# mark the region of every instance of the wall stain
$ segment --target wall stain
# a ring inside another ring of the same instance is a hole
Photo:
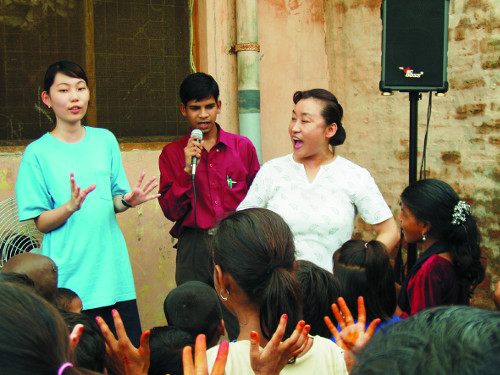
[[[479,126],[476,127],[476,131],[480,134],[489,134],[493,132],[497,132],[499,130],[500,126],[500,119],[496,119],[491,122],[484,122]]]
[[[491,8],[489,4],[486,1],[482,0],[471,0],[467,1],[464,7],[464,11],[466,11],[470,9],[477,10],[481,10],[486,12],[490,10]]]
[[[461,162],[461,153],[458,151],[448,151],[446,152],[442,152],[441,154],[441,158],[445,164],[460,164]]]
[[[343,2],[346,3],[346,8],[348,4],[351,9],[358,8],[362,8],[360,7],[368,8],[373,11],[374,10],[379,10],[381,6],[382,2],[382,0],[361,0],[347,1],[347,0]]]
[[[496,59],[494,58],[490,60],[488,60],[482,63],[482,69],[486,70],[489,69],[499,69],[500,67],[500,57],[499,55]]]
[[[451,89],[460,90],[469,89],[477,87],[484,87],[487,85],[486,84],[483,78],[476,78],[466,79],[462,81],[458,81],[458,80],[454,78],[450,78],[449,80],[450,86]]]
[[[456,108],[456,113],[459,115],[466,115],[466,116],[470,115],[474,116],[475,115],[483,115],[485,111],[486,105],[487,104],[482,103],[479,103],[475,104],[467,104],[460,106]]]
[[[325,22],[324,11],[324,0],[310,0],[306,1],[302,0],[267,0],[268,5],[271,5],[280,16],[299,15],[304,22],[308,24],[311,23],[319,23],[323,24]]]
[[[4,169],[0,170],[0,189],[3,190],[7,190],[13,188],[13,183],[8,181],[10,180],[8,178],[9,173],[8,169]]]

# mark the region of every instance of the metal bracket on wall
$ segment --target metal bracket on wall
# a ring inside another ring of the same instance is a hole
[[[255,51],[260,52],[260,45],[257,43],[243,43],[241,44],[237,44],[233,47],[231,52],[238,53],[236,52],[245,51]]]

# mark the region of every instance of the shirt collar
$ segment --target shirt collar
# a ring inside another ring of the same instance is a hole
[[[230,138],[229,134],[222,129],[219,124],[216,123],[216,125],[218,129],[218,139],[216,144],[217,144],[221,143],[227,147],[230,145]]]

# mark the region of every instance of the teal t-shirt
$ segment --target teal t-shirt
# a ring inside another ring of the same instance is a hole
[[[89,309],[112,305],[117,302],[131,300],[136,298],[132,272],[125,241],[117,222],[112,197],[131,191],[121,161],[121,156],[118,144],[113,134],[105,129],[85,127],[86,133],[84,139],[77,143],[65,143],[58,140],[48,133],[27,146],[21,162],[15,188],[20,221],[37,217],[43,212],[60,206],[70,200],[71,191],[70,182],[70,172],[74,173],[76,184],[84,189],[94,183],[98,186],[94,191],[88,194],[80,210],[76,212],[60,227],[44,235],[42,250],[42,254],[50,257],[58,267],[59,273],[58,286],[73,289],[82,299],[84,309]]]

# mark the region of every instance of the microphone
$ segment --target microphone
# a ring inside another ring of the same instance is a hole
[[[200,143],[203,138],[203,134],[201,130],[197,129],[193,129],[191,133],[191,137],[195,136],[198,137],[197,142]],[[192,168],[192,179],[194,180],[196,172],[196,168],[198,160],[197,159],[194,155],[192,158],[191,166]]]

